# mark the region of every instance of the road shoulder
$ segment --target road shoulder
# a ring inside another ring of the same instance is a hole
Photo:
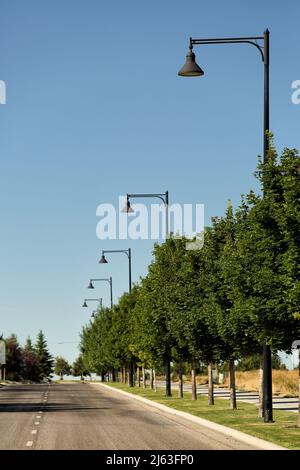
[[[159,409],[170,414],[179,416],[207,428],[223,434],[239,441],[255,447],[262,450],[288,450],[288,449],[267,441],[233,429],[193,415],[189,413],[177,410],[137,395],[110,386],[102,383],[94,383],[93,386],[102,387],[134,399],[157,409]]]

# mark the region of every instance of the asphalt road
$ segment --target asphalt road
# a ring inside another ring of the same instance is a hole
[[[17,385],[0,388],[0,450],[117,450],[213,450],[254,449],[252,447],[219,433],[156,409],[127,397],[99,386],[86,384],[67,383],[63,384]]]

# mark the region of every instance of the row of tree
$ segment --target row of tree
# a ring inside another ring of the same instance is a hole
[[[59,356],[54,359],[48,349],[44,333],[39,331],[34,345],[30,337],[27,338],[25,345],[21,347],[15,334],[13,334],[5,340],[6,348],[6,354],[5,375],[8,380],[21,381],[40,382],[51,378],[53,373],[57,374],[62,380],[64,375],[80,376],[82,380],[86,375],[90,375],[80,355],[71,366],[65,358]]]
[[[271,142],[266,164],[259,162],[256,175],[264,192],[263,196],[252,191],[242,198],[239,206],[235,212],[230,202],[223,217],[213,217],[211,226],[205,229],[203,249],[196,251],[186,250],[186,240],[172,236],[163,243],[154,247],[153,260],[149,267],[148,274],[128,294],[124,294],[112,309],[102,308],[91,322],[83,328],[81,335],[81,350],[83,358],[88,368],[102,375],[110,371],[113,380],[116,370],[120,370],[122,381],[127,368],[130,386],[134,384],[133,376],[136,365],[153,371],[164,366],[166,378],[166,396],[171,395],[170,364],[177,363],[179,378],[179,395],[182,396],[182,363],[189,362],[191,369],[193,398],[197,399],[196,386],[196,367],[200,360],[208,364],[209,404],[214,403],[212,372],[213,364],[228,362],[230,371],[231,407],[236,409],[235,384],[235,365],[237,360],[253,354],[261,354],[264,343],[270,345],[273,351],[290,351],[293,340],[298,339],[300,331],[300,285],[299,281],[300,251],[300,159],[296,149],[284,149],[280,158]]]
[[[85,376],[89,376],[91,374],[87,368],[84,363],[82,356],[80,356],[75,360],[73,364],[71,364],[64,358],[58,355],[55,359],[54,373],[60,376],[61,381],[65,375],[71,375],[76,377],[80,376],[81,380],[83,380]]]
[[[26,380],[35,382],[39,382],[49,377],[53,371],[54,361],[48,349],[45,337],[42,331],[39,331],[35,344],[33,344],[31,338],[28,337],[24,347],[20,347],[17,337],[13,334],[5,340],[6,346],[6,363],[5,367],[7,379],[17,381],[22,380]]]

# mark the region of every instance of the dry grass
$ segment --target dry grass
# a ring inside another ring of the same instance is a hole
[[[298,385],[298,370],[287,371],[289,370],[273,370],[272,376],[273,378],[273,393],[278,394],[284,396],[297,396],[299,392]],[[240,372],[236,372],[236,385],[239,390],[252,391],[258,391],[259,379],[259,372],[257,369],[252,371]],[[229,386],[229,380],[228,375],[224,384],[225,385]]]

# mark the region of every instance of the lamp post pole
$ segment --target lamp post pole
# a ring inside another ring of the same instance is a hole
[[[88,287],[90,289],[94,289],[93,282],[105,281],[109,283],[110,285],[110,296],[111,310],[113,307],[113,302],[112,285],[112,277],[108,278],[104,278],[96,279],[97,278],[90,279],[90,281]]]
[[[129,292],[131,292],[132,288],[132,284],[131,265],[131,248],[130,248],[126,250],[104,250],[102,251],[102,255],[99,261],[100,264],[104,263],[108,263],[108,262],[105,257],[105,254],[108,253],[122,253],[126,254],[128,258],[129,270]]]
[[[258,49],[264,64],[264,106],[263,129],[263,162],[266,163],[269,149],[269,61],[269,31],[267,28],[263,36],[249,37],[216,38],[208,39],[198,39],[190,38],[189,51],[186,57],[186,63],[177,74],[186,77],[203,76],[204,72],[198,65],[195,60],[195,55],[193,52],[193,45],[220,44],[237,44],[242,43],[252,45]],[[265,422],[273,422],[272,399],[272,374],[271,351],[269,344],[265,343],[263,349],[263,413]]]

